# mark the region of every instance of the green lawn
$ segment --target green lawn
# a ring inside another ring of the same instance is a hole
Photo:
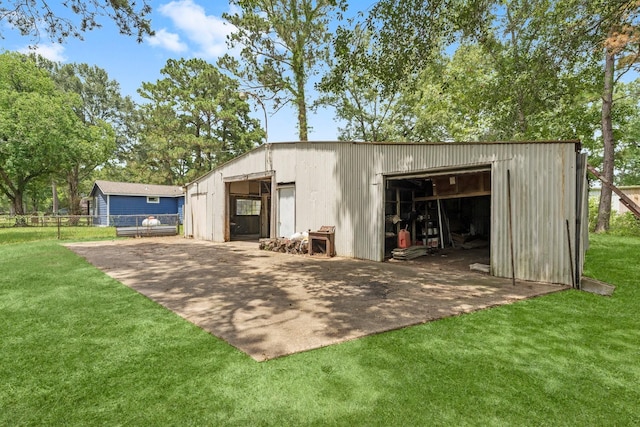
[[[602,297],[573,290],[375,336],[270,361],[259,363],[98,271],[54,240],[0,245],[0,425],[242,425],[457,425],[639,425],[640,415],[640,239],[593,235],[587,262],[587,274],[618,286],[613,297]]]
[[[19,243],[30,241],[58,240],[58,233],[61,240],[93,240],[111,238],[116,238],[115,227],[93,227],[89,226],[79,227],[75,227],[67,226],[58,228],[57,226],[30,226],[26,227],[12,227],[0,228],[0,245],[4,244]]]

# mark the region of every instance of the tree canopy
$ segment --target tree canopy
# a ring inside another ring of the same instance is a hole
[[[48,69],[53,77],[31,70],[35,63],[15,54],[3,55],[2,104],[0,128],[0,188],[5,197],[19,198],[18,182],[44,183],[54,167],[45,167],[51,159],[64,166],[70,190],[109,156],[109,166],[101,170],[102,177],[180,185],[261,143],[266,134],[249,115],[249,106],[240,93],[247,92],[276,111],[286,104],[295,106],[299,140],[308,140],[307,114],[311,105],[331,105],[342,122],[340,140],[391,141],[462,141],[580,139],[590,155],[590,162],[600,168],[606,178],[619,184],[640,184],[640,110],[637,81],[629,81],[629,71],[638,71],[640,52],[640,4],[636,1],[548,0],[380,0],[350,21],[341,20],[347,4],[345,0],[233,0],[231,12],[224,16],[235,29],[227,41],[237,55],[225,55],[217,64],[227,75],[202,59],[170,59],[157,82],[145,82],[138,92],[145,101],[142,106],[119,96],[117,83],[109,80],[104,71],[84,64],[46,66],[36,60],[36,67]],[[61,41],[97,27],[101,18],[112,19],[126,34],[150,34],[148,1],[72,0],[63,4],[71,13],[57,17],[45,2],[32,0],[0,4],[0,18],[37,39],[42,31]],[[607,230],[610,196],[603,190],[598,230]],[[33,165],[43,170],[30,170],[20,149],[37,140],[42,142],[33,152]],[[45,134],[37,120],[55,116],[56,131]],[[309,90],[314,82],[322,94],[315,104]],[[63,159],[60,152],[39,153],[48,146],[65,147]],[[36,120],[30,129],[15,123]]]
[[[343,0],[231,0],[231,5],[235,6],[237,11],[223,15],[237,29],[227,38],[230,48],[239,48],[241,61],[228,54],[220,62],[221,66],[248,83],[252,90],[256,91],[259,97],[273,100],[276,109],[287,103],[293,103],[296,109],[299,139],[305,142],[308,138],[308,128],[307,111],[310,104],[307,88],[308,79],[319,72],[319,68],[328,58],[331,36],[328,30],[330,21],[340,15],[347,3]]]
[[[591,160],[600,164],[605,178],[612,182],[627,182],[637,175],[632,172],[638,146],[631,142],[633,127],[627,124],[633,110],[640,108],[636,100],[633,106],[615,95],[624,75],[630,70],[638,71],[640,51],[640,2],[624,0],[598,2],[587,0],[549,1],[545,0],[473,1],[452,0],[432,1],[379,0],[353,24],[339,28],[334,43],[335,65],[321,87],[333,95],[353,91],[353,70],[358,70],[358,80],[368,79],[369,85],[361,83],[360,97],[364,97],[371,86],[389,97],[401,92],[401,98],[389,98],[402,119],[390,125],[403,127],[395,132],[406,140],[510,140],[583,139],[593,156]],[[611,203],[609,189],[602,192],[597,230],[607,230]],[[349,121],[347,128],[359,127],[363,117],[352,115],[353,109],[337,109],[339,118]],[[371,39],[366,49],[357,48],[357,34],[367,34]],[[619,133],[622,127],[628,131],[624,136]]]
[[[72,148],[74,154],[69,157],[69,161],[65,166],[62,174],[68,186],[69,208],[70,213],[78,216],[81,212],[80,204],[82,181],[89,177],[95,169],[114,157],[117,147],[116,129],[119,129],[123,119],[121,109],[125,101],[120,94],[119,84],[115,81],[110,79],[106,71],[98,67],[85,64],[56,64],[51,71],[59,89],[78,95],[80,102],[74,110],[78,118],[87,131],[84,138],[78,139]]]
[[[149,102],[142,106],[143,114],[140,142],[132,151],[133,156],[128,161],[129,166],[137,168],[145,181],[167,184],[181,184],[209,171],[214,167],[262,143],[264,132],[259,126],[259,122],[249,117],[250,106],[241,96],[236,81],[224,75],[214,66],[201,59],[169,60],[161,72],[165,77],[153,83],[145,82],[139,90],[140,95]]]
[[[34,180],[49,176],[60,170],[61,165],[68,163],[76,143],[86,137],[86,131],[74,112],[74,108],[79,106],[80,102],[78,96],[58,90],[54,82],[46,71],[38,67],[33,59],[23,55],[8,52],[0,55],[0,190],[9,198],[17,214],[24,214],[23,198],[28,185]]]
[[[61,43],[69,37],[82,38],[82,33],[101,27],[100,18],[105,17],[114,21],[122,34],[129,35],[135,34],[138,41],[142,41],[144,36],[153,34],[148,17],[151,11],[148,0],[67,0],[60,3],[71,13],[63,13],[52,7],[49,1],[42,0],[5,0],[0,3],[0,21],[4,20],[12,26],[18,29],[22,35],[31,37],[35,42],[39,41],[44,33],[50,39]]]

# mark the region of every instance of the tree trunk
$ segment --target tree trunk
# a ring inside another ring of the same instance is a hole
[[[298,98],[297,102],[298,106],[298,116],[299,138],[300,141],[308,141],[308,132],[307,117],[306,102],[303,95]]]
[[[304,47],[303,42],[299,39],[296,40],[297,45],[296,49],[293,53],[293,59],[292,57],[294,77],[296,84],[295,100],[298,114],[298,123],[299,141],[308,141],[308,127],[307,118],[306,95],[305,86],[306,80],[304,58]]]
[[[614,167],[615,143],[613,133],[612,117],[613,97],[615,54],[605,48],[604,88],[602,98],[602,113],[601,120],[603,143],[603,161],[601,174],[611,183],[614,183]],[[601,185],[601,192],[599,204],[597,221],[595,229],[595,233],[603,233],[609,231],[611,210],[612,190],[605,185]]]
[[[305,96],[306,96],[305,90],[304,67],[305,66],[301,65],[298,72],[296,72],[296,79],[297,87],[296,100],[296,104],[298,112],[298,121],[299,141],[308,141],[308,133],[307,112]]]
[[[57,185],[55,181],[56,180],[52,180],[52,213],[56,214],[58,212],[59,206],[58,194],[57,189]]]
[[[13,207],[14,207],[15,215],[18,216],[25,215],[25,212],[23,200],[23,193],[20,189],[16,189],[12,199],[11,199]]]
[[[81,211],[79,189],[79,174],[78,167],[74,166],[67,176],[67,181],[69,189],[69,215],[81,215]]]

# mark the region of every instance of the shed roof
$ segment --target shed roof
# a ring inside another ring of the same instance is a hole
[[[223,168],[231,164],[242,162],[244,158],[253,154],[259,151],[265,151],[269,153],[274,149],[285,146],[294,146],[309,147],[315,145],[334,145],[336,148],[345,145],[356,145],[372,147],[373,148],[381,146],[392,146],[401,149],[404,147],[429,146],[465,146],[469,147],[487,145],[493,145],[497,146],[506,145],[530,145],[553,144],[573,144],[577,153],[582,149],[580,140],[541,140],[539,141],[480,141],[464,142],[460,141],[448,142],[381,142],[359,141],[305,141],[273,142],[262,144],[252,149],[217,166],[208,172],[185,184],[186,187],[199,182]]]
[[[183,196],[183,189],[179,186],[159,185],[153,184],[131,183],[106,181],[102,180],[96,180],[91,192],[92,197],[94,195],[97,188],[99,188],[103,194],[110,195],[146,196],[173,197],[178,197]]]

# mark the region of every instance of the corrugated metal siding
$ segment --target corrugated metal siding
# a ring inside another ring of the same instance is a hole
[[[492,172],[492,200],[491,261],[493,274],[509,278],[512,273],[508,221],[507,170],[511,171],[513,234],[516,277],[522,280],[535,280],[560,283],[570,283],[570,256],[565,221],[569,220],[571,236],[575,236],[576,171],[574,143],[420,144],[299,143],[264,146],[227,164],[190,186],[187,207],[193,217],[194,238],[223,241],[226,204],[224,178],[274,170],[276,183],[296,183],[296,227],[299,231],[318,228],[323,225],[336,225],[336,248],[339,255],[375,260],[383,260],[384,228],[384,177],[392,175],[469,167],[475,165],[490,165]],[[190,203],[207,194],[207,202]],[[278,206],[274,198],[271,206]]]
[[[507,188],[507,170],[511,171],[511,202],[515,269],[517,279],[532,280],[567,284],[571,282],[571,269],[572,257],[569,253],[566,220],[569,220],[571,236],[575,236],[575,153],[572,145],[548,144],[535,145],[531,144],[523,147],[514,146],[511,159],[494,163],[492,175],[492,214],[491,257],[492,273],[497,276],[512,277],[509,234],[509,204]]]
[[[207,224],[207,229],[211,236],[210,240],[219,241],[225,241],[225,228],[226,224],[225,219],[227,206],[225,185],[223,181],[223,176],[220,172],[214,175],[214,184],[209,186],[208,191],[209,197],[207,207],[209,213],[210,223]]]
[[[238,161],[231,161],[217,169],[216,172],[221,173],[224,178],[266,171],[276,169],[272,163],[272,152],[278,152],[278,161],[277,170],[286,175],[287,167],[291,171],[295,171],[295,159],[296,145],[292,144],[273,144],[275,145],[267,144],[243,155]]]
[[[384,224],[384,181],[381,172],[383,168],[384,146],[375,146],[369,147],[356,144],[345,144],[339,146],[336,152],[336,163],[334,170],[335,188],[339,191],[333,194],[333,205],[338,208],[337,229],[345,231],[336,240],[338,253],[359,258],[377,260],[383,260]]]
[[[576,259],[576,271],[582,272],[583,271],[586,252],[589,246],[588,211],[589,189],[589,184],[587,178],[587,165],[588,157],[586,153],[580,153],[576,155],[577,161],[577,187],[576,214],[581,216],[577,220],[576,225],[577,229],[575,239],[576,243],[575,247]],[[576,284],[580,284],[581,277],[576,277]]]
[[[226,214],[226,198],[225,179],[240,179],[244,176],[259,173],[266,173],[276,169],[275,181],[281,183],[288,183],[295,182],[297,176],[302,176],[296,155],[296,144],[274,144],[260,147],[220,167],[188,186],[187,200],[184,211],[189,213],[186,222],[185,234],[197,238],[221,242],[225,240]],[[273,188],[272,209],[276,209],[277,205],[275,198],[277,188]],[[308,229],[303,227],[298,229],[303,230]]]
[[[192,236],[197,239],[208,240],[212,240],[212,236],[207,229],[207,223],[211,223],[211,212],[207,209],[208,189],[212,174],[210,174],[202,180],[188,186],[185,198],[185,235]]]

